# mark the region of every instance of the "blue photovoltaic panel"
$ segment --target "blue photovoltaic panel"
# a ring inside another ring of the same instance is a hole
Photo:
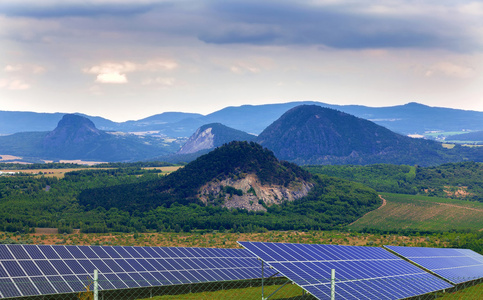
[[[416,247],[390,246],[384,246],[387,248],[401,256],[453,283],[460,283],[483,278],[483,256],[471,250],[467,249]]]
[[[335,287],[336,299],[402,299],[452,287],[452,285],[426,272],[406,261],[381,248],[356,246],[322,245],[254,242],[239,242],[243,247],[317,298],[322,299],[330,298],[331,293],[330,284],[331,270],[335,269],[336,282]]]
[[[260,262],[246,250],[240,249],[153,247],[89,246],[35,245],[0,245],[0,298],[16,298],[26,296],[45,295],[63,293],[72,293],[85,291],[85,287],[91,283],[94,270],[99,270],[99,289],[106,290],[207,282],[252,279],[261,277]],[[273,275],[275,271],[267,270],[265,276]]]

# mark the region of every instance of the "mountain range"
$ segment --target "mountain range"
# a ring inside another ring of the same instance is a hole
[[[0,137],[0,153],[46,160],[61,160],[122,161],[157,160],[169,162],[189,162],[203,154],[231,141],[254,141],[274,152],[277,158],[301,164],[363,164],[383,163],[419,165],[425,166],[466,160],[483,161],[481,148],[470,148],[457,146],[452,149],[443,148],[441,143],[423,139],[416,139],[401,135],[371,121],[348,114],[344,112],[316,105],[304,104],[290,109],[266,128],[257,136],[217,123],[203,125],[196,130],[181,148],[181,139],[172,139],[158,135],[147,135],[99,130],[94,123],[86,117],[74,114],[64,115],[54,130],[42,132],[24,132]],[[182,119],[182,113],[165,114],[164,118],[154,117],[149,121],[163,124]]]
[[[220,123],[231,128],[258,135],[269,125],[291,108],[301,105],[315,105],[335,109],[365,119],[372,121],[391,130],[405,135],[410,134],[423,134],[429,131],[457,131],[468,130],[472,131],[483,130],[483,112],[462,110],[427,106],[416,103],[409,103],[404,105],[387,107],[371,107],[355,105],[334,105],[320,102],[308,101],[275,104],[257,105],[245,105],[237,107],[227,107],[207,115],[193,113],[169,112],[154,115],[140,120],[117,123],[101,117],[96,117],[79,114],[88,118],[101,130],[109,131],[136,132],[156,131],[157,134],[161,134],[171,137],[189,137],[201,126],[212,123]],[[0,111],[0,134],[10,134],[19,132],[52,131],[65,113],[43,113],[4,111]]]

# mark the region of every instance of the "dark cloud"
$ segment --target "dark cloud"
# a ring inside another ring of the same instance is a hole
[[[482,41],[476,36],[472,36],[472,24],[460,18],[449,18],[450,15],[433,14],[429,5],[419,7],[419,2],[412,2],[413,12],[405,13],[389,8],[392,12],[372,11],[367,7],[367,3],[348,1],[333,2],[329,5],[315,5],[311,2],[280,0],[275,1],[267,0],[253,0],[159,1],[155,0],[137,3],[127,1],[81,4],[84,2],[52,1],[45,3],[34,1],[27,5],[12,1],[0,5],[0,12],[10,17],[53,18],[62,18],[69,21],[69,17],[97,18],[99,23],[91,22],[93,24],[71,22],[72,26],[94,28],[99,25],[98,29],[119,30],[120,35],[128,32],[137,34],[141,38],[165,34],[198,39],[203,42],[213,44],[284,45],[317,45],[340,49],[405,48],[436,48],[462,52],[478,51],[482,49]],[[409,1],[392,2],[407,7]],[[114,16],[107,21],[102,16]],[[137,15],[136,20],[127,17]],[[384,7],[385,2],[381,1],[380,6]],[[444,7],[449,11],[454,8]],[[477,26],[481,26],[481,20]]]
[[[148,12],[164,4],[158,3],[147,3],[143,4],[135,3],[89,3],[70,3],[67,1],[59,1],[59,3],[51,4],[43,4],[41,0],[36,3],[31,3],[27,4],[19,2],[0,4],[0,13],[4,14],[11,17],[26,17],[43,19],[44,18],[86,17],[93,17],[106,15],[115,16],[121,16],[141,14]]]
[[[218,26],[207,28],[198,34],[198,38],[204,42],[218,44],[237,44],[322,45],[334,48],[360,49],[371,48],[443,48],[456,51],[463,51],[478,46],[479,42],[471,38],[461,26],[448,20],[442,20],[423,14],[417,17],[406,15],[380,14],[362,13],[353,7],[346,5],[322,6],[311,6],[293,2],[249,1],[241,2],[212,2],[210,7],[211,17],[219,22]]]

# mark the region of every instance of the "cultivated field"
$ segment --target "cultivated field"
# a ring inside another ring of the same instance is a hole
[[[62,169],[30,169],[16,170],[18,169],[0,170],[3,172],[18,172],[35,175],[48,177],[52,177],[63,178],[65,173],[73,171],[93,169],[97,170],[102,169],[111,169],[109,168],[66,168]],[[168,174],[180,168],[180,166],[169,166],[165,167],[158,167],[142,168],[145,169],[160,169],[162,172],[162,174]]]
[[[373,228],[383,230],[396,230],[405,229],[425,231],[447,231],[452,229],[463,230],[461,229],[483,230],[483,203],[433,197],[383,193],[382,197],[386,199],[386,205],[378,209],[367,214],[349,226],[351,228],[357,230],[365,228]]]

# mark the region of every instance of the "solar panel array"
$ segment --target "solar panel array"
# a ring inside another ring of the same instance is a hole
[[[326,299],[331,296],[330,285],[331,269],[336,269],[336,285],[335,291],[337,299],[398,299],[421,295],[427,293],[452,287],[452,285],[428,273],[382,248],[355,246],[323,245],[276,243],[252,242],[239,242],[243,247],[317,298]]]
[[[430,271],[453,283],[460,283],[483,278],[483,256],[471,250],[467,249],[437,248],[415,247],[391,246],[384,246],[387,248]]]
[[[238,280],[260,278],[261,274],[260,262],[247,251],[242,249],[189,248],[173,247],[139,247],[105,246],[17,245],[0,245],[0,298],[4,298],[78,292],[85,291],[85,287],[92,282],[93,273],[96,268],[99,273],[99,290],[106,290],[133,288],[207,282]],[[274,271],[267,270],[268,275],[274,275]]]

